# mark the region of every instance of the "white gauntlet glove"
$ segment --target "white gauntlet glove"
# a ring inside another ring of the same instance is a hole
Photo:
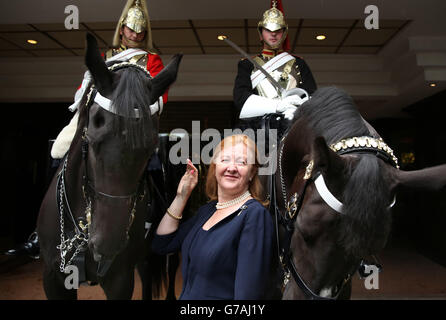
[[[281,113],[283,114],[285,119],[292,120],[294,117],[295,112],[297,109],[297,107],[296,106],[292,106],[288,108],[284,111]]]
[[[286,110],[290,108],[292,108],[296,109],[296,105],[299,105],[298,102],[300,98],[298,96],[292,95],[294,96],[285,97],[284,99],[278,100],[276,108],[276,112],[278,113],[282,113]]]
[[[266,114],[273,113],[280,113],[284,114],[285,118],[292,120],[298,105],[299,106],[303,103],[309,99],[308,93],[304,90],[300,88],[296,88],[290,90],[286,92],[283,99],[272,99],[260,96],[254,94],[249,97],[245,102],[241,111],[240,115],[240,119],[252,117],[262,116]]]
[[[295,112],[298,106],[302,105],[303,103],[309,99],[309,95],[304,89],[298,88],[294,88],[285,93],[285,95],[282,100],[278,102],[276,112],[284,114],[284,117],[289,120],[292,120]]]
[[[310,97],[306,90],[305,90],[301,88],[294,88],[285,92],[282,98],[284,99],[290,97],[294,97],[288,101],[290,102],[290,103],[294,105],[299,106],[308,100],[309,100]]]

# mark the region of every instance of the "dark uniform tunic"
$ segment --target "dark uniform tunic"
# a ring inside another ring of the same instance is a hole
[[[280,74],[279,83],[288,90],[296,87],[303,88],[310,96],[317,88],[316,83],[309,67],[302,58],[292,55],[295,58],[293,59],[273,71]],[[274,98],[274,96],[269,96],[258,87],[254,88],[252,86],[251,76],[254,71],[254,66],[248,59],[242,59],[238,64],[238,72],[234,83],[233,96],[234,103],[239,115],[247,99],[253,94]],[[261,66],[282,52],[264,49],[263,52],[254,58]],[[242,129],[251,128],[255,129],[260,127],[261,116],[241,120],[237,127]],[[286,120],[282,119],[282,126],[286,128],[289,124]],[[285,130],[283,128],[279,132]],[[263,81],[269,81],[267,79]]]
[[[238,72],[235,81],[233,92],[234,103],[239,113],[240,112],[244,104],[251,94],[260,94],[256,88],[252,88],[251,75],[254,69],[254,65],[247,59],[242,59],[238,64]],[[305,61],[301,58],[293,55],[295,59],[291,65],[291,69],[289,73],[296,78],[299,87],[304,89],[311,95],[317,88],[316,84],[311,71]],[[262,65],[277,55],[274,51],[265,49],[262,53],[255,57],[254,57],[259,64]],[[288,65],[286,64],[277,69],[280,73]]]

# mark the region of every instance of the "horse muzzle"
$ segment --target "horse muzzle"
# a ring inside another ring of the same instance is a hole
[[[112,246],[109,242],[97,240],[100,237],[92,237],[89,244],[90,249],[93,255],[94,262],[99,262],[109,260],[113,260],[127,245],[128,239],[121,241],[116,245]]]

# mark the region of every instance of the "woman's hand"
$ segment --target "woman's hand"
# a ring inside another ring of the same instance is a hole
[[[190,159],[187,159],[187,166],[185,174],[184,174],[179,183],[177,190],[177,196],[181,197],[182,199],[187,200],[189,197],[193,189],[194,189],[198,182],[198,170],[193,164]]]

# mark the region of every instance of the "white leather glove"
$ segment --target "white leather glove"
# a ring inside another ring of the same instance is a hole
[[[275,113],[277,105],[277,100],[275,100],[260,96],[253,94],[246,100],[243,106],[239,117],[240,119],[261,116],[271,113]]]
[[[282,95],[282,99],[283,99],[294,96],[292,97],[294,98],[290,98],[289,102],[294,105],[298,106],[302,104],[306,101],[309,100],[310,97],[307,91],[301,88],[294,88],[289,90],[288,90]]]
[[[246,101],[241,111],[240,115],[240,119],[252,117],[261,116],[271,113],[283,113],[287,119],[290,118],[292,119],[297,106],[306,101],[309,98],[302,98],[297,94],[292,94],[282,99],[272,99],[252,94]],[[301,89],[300,90],[305,91]]]
[[[282,112],[281,112],[284,116],[285,119],[292,120],[294,118],[294,114],[298,107],[290,105],[291,106],[287,108]]]
[[[294,107],[297,102],[299,98],[299,97],[294,96],[290,96],[283,99],[277,101],[276,110],[277,113],[282,113],[286,110],[291,107]]]
[[[288,107],[290,105],[295,106],[299,106],[309,99],[305,98],[303,100],[300,96],[296,95],[292,95],[284,98],[278,103],[276,111],[280,113],[285,111]]]

